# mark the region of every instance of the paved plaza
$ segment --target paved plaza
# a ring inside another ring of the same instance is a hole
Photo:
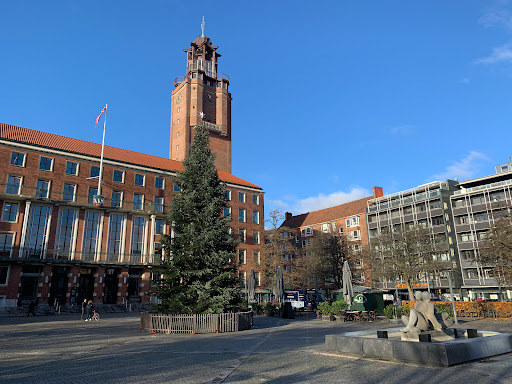
[[[448,367],[425,366],[407,363],[383,361],[352,356],[345,356],[325,351],[324,336],[328,334],[391,327],[387,319],[369,323],[340,323],[314,320],[312,314],[306,314],[291,320],[269,317],[255,317],[253,330],[234,333],[199,335],[171,335],[143,333],[139,331],[139,317],[135,314],[106,314],[100,322],[82,322],[75,315],[21,318],[0,318],[0,383],[218,383],[367,383],[512,383],[512,353],[458,366]],[[499,331],[512,332],[512,322],[497,320],[465,320],[460,326]]]

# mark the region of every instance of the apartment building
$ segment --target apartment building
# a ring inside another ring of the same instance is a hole
[[[485,239],[487,232],[502,210],[509,210],[512,205],[512,163],[509,158],[509,163],[496,166],[496,174],[466,181],[459,183],[459,188],[451,197],[451,204],[454,218],[456,239],[459,252],[459,259],[462,275],[462,284],[461,288],[464,296],[472,300],[479,298],[486,299],[512,299],[512,292],[509,287],[500,287],[489,265],[483,265],[477,261],[482,243]]]
[[[367,243],[366,208],[369,200],[381,197],[383,192],[381,187],[373,187],[371,196],[336,206],[320,210],[305,213],[298,215],[293,215],[287,212],[285,216],[285,220],[281,226],[293,230],[293,234],[290,240],[301,253],[307,257],[312,248],[315,237],[322,233],[342,234],[346,238],[349,254],[356,259],[351,261],[354,283],[362,285],[368,284],[367,275],[368,272],[363,265],[362,260],[355,257]]]
[[[438,254],[437,256],[444,268],[436,273],[429,276],[419,276],[414,285],[414,289],[426,290],[430,289],[437,294],[447,293],[449,286],[448,276],[451,269],[454,273],[454,287],[461,287],[460,270],[450,199],[451,195],[457,190],[457,181],[448,180],[444,182],[437,181],[404,191],[368,200],[366,211],[369,244],[372,245],[372,239],[385,229],[391,231],[398,231],[409,226],[420,225],[429,228],[432,241]],[[395,281],[382,281],[376,284],[376,288],[392,291],[398,290],[407,293],[404,281],[397,280]]]

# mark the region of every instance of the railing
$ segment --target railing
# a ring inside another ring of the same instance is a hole
[[[467,193],[479,191],[481,190],[494,188],[498,187],[512,184],[512,180],[504,180],[506,181],[502,181],[483,185],[469,188],[463,188],[454,192],[454,195],[466,194]]]
[[[93,203],[94,195],[67,194],[62,191],[52,190],[44,190],[31,186],[27,186],[21,185],[13,191],[13,184],[0,183],[0,198],[7,198],[11,199],[15,198],[36,200],[42,202],[65,204],[95,207],[99,207]],[[152,201],[146,202],[128,200],[105,197],[102,207],[112,209],[157,213],[166,213],[166,206],[162,204],[156,204]],[[16,193],[9,193],[6,191],[11,191]]]
[[[208,129],[208,130],[213,131],[222,135],[224,136],[228,135],[226,133],[222,131],[222,127],[219,125],[212,123],[204,121],[202,121],[201,124],[203,126]]]
[[[78,261],[90,263],[108,264],[149,265],[160,265],[163,260],[162,254],[144,254],[122,253],[86,252],[53,249],[9,247],[2,245],[0,252],[0,260],[5,259],[47,260],[57,260],[61,262],[76,262]]]
[[[210,71],[207,70],[202,67],[198,67],[197,64],[190,64],[188,70],[189,71],[200,71],[204,72],[207,76],[213,79],[220,80],[224,80],[229,83],[230,81],[229,75],[222,73]],[[179,76],[174,79],[174,85],[176,86],[181,83],[185,81],[190,76]]]
[[[413,191],[418,190],[419,186],[413,190],[409,190],[404,192],[400,192],[390,195],[368,200],[367,212],[374,212],[379,210],[386,209],[399,206],[421,201],[435,197],[442,195],[440,194],[441,187],[437,189],[425,191],[426,190],[421,190],[421,192],[414,193],[410,192]],[[407,193],[406,196],[402,194]],[[436,182],[435,184],[440,182]]]
[[[252,312],[227,313],[219,314],[157,314],[145,312],[141,314],[141,330],[148,331],[152,333],[164,333],[168,334],[183,333],[195,334],[198,333],[210,333],[233,332],[250,329],[252,325]]]

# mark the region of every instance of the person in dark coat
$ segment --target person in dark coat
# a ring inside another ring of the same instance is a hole
[[[31,313],[34,317],[35,316],[34,309],[35,306],[34,301],[30,301],[28,308],[28,311],[27,316],[28,318]]]
[[[93,315],[93,305],[92,300],[89,300],[87,304],[87,312],[86,321],[90,320]]]
[[[84,316],[86,312],[87,304],[87,299],[84,299],[81,306],[81,320],[84,320]]]

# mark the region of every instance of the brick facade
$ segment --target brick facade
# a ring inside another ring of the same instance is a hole
[[[247,280],[251,267],[256,271],[261,287],[265,283],[261,273],[260,248],[264,241],[264,197],[262,188],[231,174],[231,96],[228,91],[229,77],[217,72],[217,53],[209,38],[195,39],[187,53],[187,76],[176,80],[172,96],[170,158],[166,159],[113,147],[105,146],[101,194],[104,198],[103,206],[95,205],[94,196],[98,194],[98,176],[101,145],[0,123],[0,202],[2,209],[0,220],[0,307],[10,307],[36,300],[38,305],[79,304],[86,298],[102,304],[120,304],[130,302],[149,302],[151,295],[151,273],[161,262],[161,233],[172,235],[165,219],[173,194],[178,193],[171,179],[177,172],[183,170],[182,160],[186,158],[192,140],[194,126],[203,124],[210,130],[210,146],[215,156],[219,176],[231,194],[232,233],[235,238],[245,238],[238,247],[239,275]],[[245,201],[238,200],[239,193],[245,195]]]

